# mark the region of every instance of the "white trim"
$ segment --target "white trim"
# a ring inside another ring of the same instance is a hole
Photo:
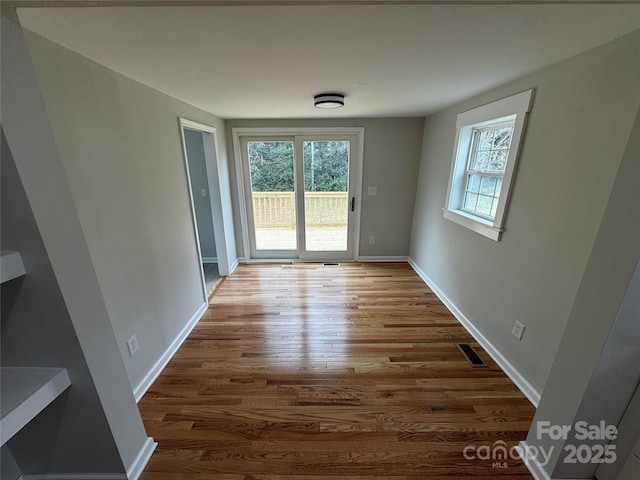
[[[204,301],[198,308],[189,321],[163,354],[158,360],[137,384],[133,391],[136,402],[139,402],[150,387],[157,378],[191,332],[202,316],[208,308],[208,304]]]
[[[456,129],[471,124],[480,124],[490,119],[492,124],[494,118],[498,120],[503,117],[507,117],[517,113],[525,113],[530,111],[532,105],[533,95],[533,90],[528,90],[523,92],[483,105],[461,113],[457,116]]]
[[[240,261],[240,258],[236,258],[230,266],[229,276],[230,275],[236,270],[236,269],[239,265]]]
[[[357,258],[357,261],[363,263],[370,262],[374,263],[378,262],[382,263],[383,262],[396,263],[394,262],[402,263],[406,263],[410,257],[404,256],[361,256]]]
[[[450,210],[445,208],[443,213],[445,218],[454,222],[473,231],[489,238],[495,241],[499,240],[503,230],[496,228],[489,222],[486,223],[478,217],[474,217],[460,210]]]
[[[218,263],[218,258],[216,257],[202,257],[202,263],[205,264],[214,263]]]
[[[537,458],[529,458],[526,454],[522,460],[524,464],[529,471],[532,476],[535,480],[551,480],[551,478],[540,463]],[[523,452],[528,451],[528,445],[526,441],[519,442],[519,446]]]
[[[202,124],[182,117],[178,117],[180,118],[180,123],[183,128],[187,128],[198,131],[213,133],[217,132],[215,128],[208,125]]]
[[[537,408],[542,394],[532,385],[525,378],[500,352],[483,334],[474,324],[448,297],[426,274],[416,263],[410,256],[408,262],[420,277],[438,297],[465,328],[493,359],[514,383],[533,405]]]
[[[235,127],[231,129],[235,136],[287,136],[310,135],[341,135],[346,134],[353,135],[362,134],[364,131],[364,127]]]
[[[275,264],[290,265],[295,262],[300,263],[307,263],[305,262],[299,262],[293,259],[243,259],[242,262],[244,264]]]
[[[158,444],[154,441],[152,437],[148,437],[134,460],[127,470],[127,480],[138,480],[144,469],[151,457]]]
[[[197,254],[198,262],[198,268],[200,272],[200,278],[203,300],[207,302],[207,292],[206,281],[204,275],[204,269],[202,268],[203,260],[202,256],[197,223],[197,217],[193,195],[192,186],[185,133],[185,128],[194,129],[198,131],[205,131],[211,133],[212,127],[201,125],[178,116],[180,131],[180,136],[183,149],[183,157],[185,172],[187,183],[189,201],[192,218],[193,231]]]

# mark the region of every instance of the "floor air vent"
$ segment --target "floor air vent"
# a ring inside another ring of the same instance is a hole
[[[335,267],[339,266],[339,263],[323,263],[323,266],[326,267]]]
[[[487,365],[480,357],[473,347],[469,344],[465,343],[458,343],[456,345],[458,349],[465,358],[471,365],[473,367],[486,367]]]

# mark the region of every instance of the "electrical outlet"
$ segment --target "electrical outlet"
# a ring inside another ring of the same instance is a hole
[[[525,328],[523,324],[518,321],[516,321],[512,330],[512,334],[520,341],[522,338]]]
[[[201,195],[202,197],[206,197],[207,195],[207,190],[203,188],[202,190],[201,188]]]
[[[128,340],[127,341],[127,345],[129,352],[130,356],[132,356],[138,351],[139,347],[136,335],[135,334]]]
[[[369,240],[369,244],[374,245],[376,241],[376,237],[374,236],[370,236]]]

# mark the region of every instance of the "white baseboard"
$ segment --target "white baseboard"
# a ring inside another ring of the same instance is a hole
[[[241,256],[234,264],[232,271],[237,267],[238,263],[255,264],[277,264],[304,263],[309,262],[308,260],[288,259],[247,259]],[[374,263],[378,262],[381,263],[385,262],[392,263],[407,263],[410,257],[404,256],[359,256],[355,261],[365,263]],[[346,263],[354,261],[355,260],[337,260],[335,261]],[[315,260],[311,260],[311,262],[316,262]]]
[[[447,296],[426,274],[415,262],[410,256],[408,262],[416,272],[474,338],[480,344],[535,407],[538,406],[541,396],[540,392],[528,382],[525,378],[475,326],[471,320],[465,316]]]
[[[157,446],[157,442],[154,442],[153,437],[147,437],[147,438],[143,446],[134,460],[127,470],[127,480],[138,480],[154,451]]]
[[[253,264],[275,264],[288,265],[300,262],[299,260],[295,259],[246,259],[240,262],[247,265]]]
[[[202,263],[205,264],[218,263],[218,258],[216,257],[202,257]]]
[[[231,275],[239,265],[240,259],[238,258],[236,258],[230,266],[229,269],[229,274]]]
[[[357,259],[358,262],[370,262],[374,263],[376,262],[403,263],[407,262],[409,258],[406,256],[359,256]]]
[[[522,460],[525,465],[535,480],[551,480],[551,478],[536,458],[523,458]],[[520,441],[519,445],[524,452],[528,451],[528,446],[526,441]]]
[[[176,352],[200,319],[208,307],[206,301],[197,310],[189,321],[163,354],[159,359],[144,376],[136,386],[133,391],[136,402],[139,402],[144,395]]]
[[[523,456],[526,457],[521,459],[529,471],[534,480],[593,480],[593,477],[585,478],[578,478],[572,479],[552,477],[549,475],[537,458],[530,458],[526,455]],[[522,441],[518,443],[521,451],[525,452],[529,451],[533,447],[529,447],[526,441]]]

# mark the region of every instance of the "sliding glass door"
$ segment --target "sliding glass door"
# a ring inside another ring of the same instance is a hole
[[[356,136],[302,136],[286,137],[240,137],[248,233],[251,259],[350,260],[354,257],[355,181],[354,150],[356,146]]]

